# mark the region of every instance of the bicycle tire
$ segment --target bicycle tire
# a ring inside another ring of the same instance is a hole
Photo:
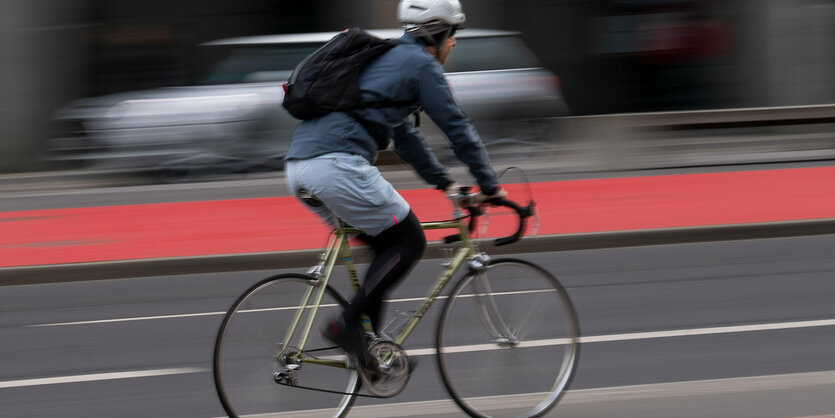
[[[439,319],[436,334],[437,359],[443,382],[449,394],[462,410],[472,417],[539,417],[554,407],[570,384],[578,363],[580,330],[576,311],[565,289],[553,275],[535,264],[522,260],[507,258],[491,261],[484,269],[471,271],[459,280],[446,302]]]
[[[230,417],[307,410],[313,409],[325,416],[344,417],[355,400],[360,384],[356,370],[302,362],[296,373],[298,385],[343,393],[335,394],[276,383],[274,373],[288,370],[287,366],[276,359],[293,318],[299,312],[302,295],[311,288],[317,289],[314,277],[304,274],[281,274],[266,278],[253,285],[237,298],[225,315],[216,337],[213,359],[213,375],[217,394],[224,409]],[[321,358],[345,360],[347,356],[343,351],[322,340],[319,331],[320,324],[348,303],[332,287],[327,286],[305,347],[305,353]],[[301,334],[311,311],[309,307],[302,310],[297,333]],[[286,353],[295,350],[291,342]]]

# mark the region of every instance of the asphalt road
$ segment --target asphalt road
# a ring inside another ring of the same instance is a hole
[[[571,417],[784,417],[833,416],[835,410],[835,292],[834,235],[820,236],[529,254],[517,255],[548,267],[564,282],[579,311],[584,341],[578,371],[570,391],[552,415]],[[0,403],[3,417],[212,417],[224,415],[215,395],[210,371],[213,339],[224,311],[242,290],[273,271],[242,272],[0,287]],[[359,401],[352,416],[461,416],[444,392],[432,357],[424,357],[404,393],[383,402]],[[438,260],[427,260],[392,296],[393,300],[421,296],[439,267]],[[407,348],[431,347],[435,316],[439,309],[435,306],[407,344]]]

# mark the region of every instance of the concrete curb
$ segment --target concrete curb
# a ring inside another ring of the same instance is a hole
[[[320,250],[301,250],[296,251],[150,259],[19,267],[0,268],[0,286],[33,284],[171,275],[199,274],[251,270],[265,270],[309,267],[317,262]],[[720,241],[835,234],[835,218],[823,219],[659,229],[550,235],[528,237],[516,244],[497,248],[489,241],[481,241],[483,249],[491,255],[538,252],[565,251]],[[444,258],[444,249],[452,246],[434,242],[429,245],[424,258]],[[359,262],[368,262],[368,253],[355,254]]]

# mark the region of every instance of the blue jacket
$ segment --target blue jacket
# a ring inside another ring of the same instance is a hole
[[[409,119],[410,115],[420,107],[430,117],[449,139],[457,157],[468,166],[480,187],[487,192],[493,191],[498,185],[498,179],[490,164],[480,137],[469,120],[455,102],[443,73],[443,68],[434,56],[428,53],[420,40],[405,34],[399,44],[368,65],[360,76],[360,87],[364,100],[368,102],[384,101],[415,102],[410,106],[363,109],[359,111],[363,118],[377,123],[390,129],[390,136],[394,143],[394,151],[405,161],[410,164],[425,181],[436,186],[443,186],[450,181],[446,168],[438,161],[422,135]],[[295,131],[286,159],[305,159],[332,152],[346,152],[360,155],[372,163],[376,160],[378,145],[371,135],[355,120],[344,112],[334,112],[319,118],[302,121]]]

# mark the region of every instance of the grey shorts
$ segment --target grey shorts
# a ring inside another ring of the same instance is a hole
[[[410,211],[410,206],[388,181],[384,179],[378,169],[361,156],[345,153],[331,153],[304,160],[290,160],[286,162],[285,171],[291,193],[299,198],[300,192],[306,191],[313,199],[300,199],[307,207],[320,216],[329,224],[337,226],[339,221],[334,216],[346,223],[361,230],[371,236],[375,236],[406,218]],[[316,204],[318,199],[322,204]]]

